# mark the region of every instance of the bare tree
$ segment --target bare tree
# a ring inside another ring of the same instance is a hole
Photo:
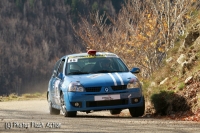
[[[174,42],[177,36],[178,35],[182,35],[184,34],[185,26],[188,20],[186,19],[185,18],[185,17],[188,13],[188,11],[192,11],[191,7],[195,7],[195,1],[187,0],[155,0],[151,2],[150,3],[154,13],[157,17],[157,22],[159,27],[160,33],[161,35],[162,33],[162,39],[165,45],[166,49],[166,51],[170,49],[172,47],[174,47]]]
[[[148,65],[148,61],[153,60],[151,54],[155,48],[150,45],[151,41],[154,41],[153,37],[155,38],[157,33],[152,37],[145,36],[146,30],[150,30],[148,25],[146,26],[147,21],[151,18],[147,18],[147,13],[151,12],[148,4],[138,0],[128,0],[122,8],[118,15],[114,18],[105,13],[101,15],[97,11],[95,14],[91,14],[89,18],[85,18],[81,17],[81,21],[78,27],[73,26],[76,33],[85,43],[88,47],[100,50],[101,51],[108,51],[113,52],[117,54],[124,59],[124,60],[130,67],[137,66],[143,68],[143,73],[150,73],[153,71],[152,68],[156,64],[150,63]],[[148,68],[149,70],[145,72]],[[155,26],[157,25],[152,25]]]
[[[168,50],[174,46],[174,42],[177,36],[183,33],[185,29],[185,17],[191,9],[192,3],[190,0],[153,0],[155,1],[147,0],[127,0],[123,6],[119,13],[116,17],[112,17],[105,13],[100,15],[98,12],[92,14],[87,18],[81,17],[81,21],[78,27],[72,26],[78,36],[84,41],[85,45],[91,48],[97,49],[100,51],[108,51],[113,52],[117,54],[124,59],[124,60],[130,67],[137,66],[141,68],[143,77],[148,77],[156,70],[162,65],[162,62],[165,57]]]

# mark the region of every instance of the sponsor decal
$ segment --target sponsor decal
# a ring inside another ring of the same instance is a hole
[[[86,55],[80,56],[82,55],[78,56],[69,56],[69,59],[76,59],[87,58],[91,58],[102,57],[106,57],[104,58],[109,57],[114,57],[119,58],[117,55],[109,53],[101,53],[99,52],[98,54],[94,56],[95,55]]]
[[[70,58],[72,59],[68,59],[68,63],[74,62],[78,62],[78,58]]]
[[[77,59],[86,58],[90,58],[103,57],[107,57],[104,55],[94,55],[96,56],[92,55],[88,55],[84,56],[70,56],[69,59]]]
[[[93,74],[89,76],[86,77],[93,79],[94,78],[100,77],[98,76],[106,75],[104,74]]]
[[[55,91],[55,95],[58,96],[59,94],[59,86],[60,80],[56,80],[55,83],[55,89],[54,87]]]
[[[105,55],[105,57],[118,57],[118,56],[114,54],[107,53],[103,55]]]
[[[120,99],[120,94],[117,94],[113,95],[103,95],[95,96],[94,99],[96,101],[100,101],[109,100],[113,100]]]

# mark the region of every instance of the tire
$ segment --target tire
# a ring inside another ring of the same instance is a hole
[[[119,109],[115,109],[117,110],[110,110],[110,114],[113,115],[120,114],[121,112],[121,110]]]
[[[62,92],[60,97],[61,107],[61,111],[65,118],[66,117],[76,117],[77,113],[77,111],[69,111],[71,112],[67,111],[65,104],[64,97],[63,93]]]
[[[51,115],[59,115],[60,114],[60,110],[56,109],[52,107],[52,101],[51,103],[49,95],[48,93],[48,98],[49,110]]]
[[[133,117],[139,117],[144,115],[145,109],[145,99],[143,102],[143,106],[139,107],[137,107],[129,108],[130,115]],[[143,99],[144,99],[144,98],[143,97]]]

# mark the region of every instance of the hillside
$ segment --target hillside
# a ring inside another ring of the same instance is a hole
[[[1,0],[0,3],[0,69],[0,95],[7,95],[12,93],[21,94],[29,92],[43,92],[47,90],[48,81],[52,73],[53,66],[58,59],[64,55],[72,53],[85,51],[86,47],[78,38],[75,34],[71,25],[71,21],[75,26],[79,20],[79,15],[84,16],[89,16],[89,13],[98,10],[101,12],[107,11],[112,16],[120,10],[123,0],[114,1],[96,0],[97,1],[89,0]]]
[[[198,14],[187,26],[187,30],[185,31],[185,35],[179,37],[176,42],[176,46],[168,52],[168,55],[162,67],[154,73],[150,80],[144,80],[144,86],[147,100],[149,101],[146,112],[150,114],[164,115],[168,115],[171,119],[187,120],[200,121],[200,18]]]

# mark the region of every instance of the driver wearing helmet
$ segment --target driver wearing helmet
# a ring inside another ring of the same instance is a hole
[[[110,71],[114,71],[113,67],[112,69],[112,64],[110,60],[109,59],[105,59],[101,61],[100,66],[101,64],[101,69],[104,70]]]

